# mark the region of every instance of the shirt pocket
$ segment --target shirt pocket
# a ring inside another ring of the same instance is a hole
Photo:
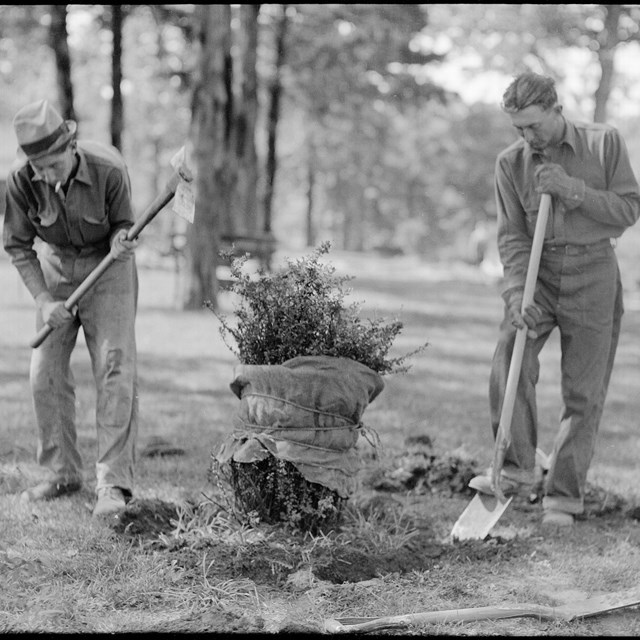
[[[40,227],[45,229],[50,227],[58,220],[59,214],[58,210],[54,208],[41,208],[36,211],[30,211],[29,217],[35,225],[36,227]]]
[[[533,238],[538,217],[539,208],[541,199],[541,194],[533,193],[527,200],[525,209],[526,225],[527,231],[531,238]],[[550,211],[544,235],[545,239],[552,237],[553,203]]]
[[[104,240],[110,234],[110,223],[107,211],[103,209],[84,210],[79,218],[81,231],[84,241],[91,243]]]

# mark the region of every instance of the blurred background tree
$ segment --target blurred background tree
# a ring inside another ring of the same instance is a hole
[[[180,305],[195,308],[217,297],[217,249],[232,237],[247,237],[294,249],[330,240],[338,250],[415,254],[425,260],[453,259],[482,260],[482,252],[470,251],[470,239],[492,237],[494,221],[493,166],[497,153],[515,138],[498,105],[511,76],[526,69],[555,75],[566,112],[574,118],[612,122],[625,133],[635,166],[640,162],[640,141],[632,133],[638,128],[640,7],[636,5],[444,4],[375,5],[343,4],[185,5],[0,5],[0,180],[16,158],[11,120],[15,111],[28,101],[48,97],[79,124],[79,135],[119,145],[130,167],[136,206],[140,209],[158,193],[170,172],[169,159],[187,140],[198,175],[196,222],[187,235],[186,223],[172,214],[160,216],[145,232],[140,252],[141,263],[186,257],[186,283]]]

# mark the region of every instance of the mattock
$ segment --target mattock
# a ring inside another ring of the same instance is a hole
[[[177,191],[182,194],[181,203],[186,201],[193,206],[193,198],[190,190],[193,179],[193,174],[187,165],[185,148],[183,146],[173,157],[171,161],[174,172],[162,191],[145,210],[128,231],[126,239],[130,241],[135,240],[141,232],[173,198]],[[71,312],[80,300],[116,259],[109,253],[83,281],[64,303],[64,307]],[[33,348],[39,347],[54,329],[46,322],[29,344]],[[177,209],[177,213],[191,222],[193,218],[193,212],[184,212]]]

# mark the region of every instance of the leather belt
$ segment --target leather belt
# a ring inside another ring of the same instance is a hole
[[[615,241],[609,238],[607,238],[590,244],[570,244],[548,245],[543,245],[543,251],[567,255],[581,255],[608,247],[614,246]]]

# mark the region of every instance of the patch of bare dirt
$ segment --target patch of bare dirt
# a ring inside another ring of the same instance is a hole
[[[425,571],[436,565],[505,561],[532,553],[536,547],[535,541],[525,536],[493,537],[484,541],[456,542],[437,540],[429,524],[429,500],[414,501],[411,509],[407,509],[407,496],[438,492],[442,495],[467,494],[467,479],[477,472],[475,461],[459,453],[437,456],[428,439],[408,442],[404,453],[369,478],[370,494],[364,500],[361,495],[354,508],[367,520],[378,519],[382,527],[402,527],[410,534],[400,548],[383,553],[373,553],[356,539],[349,544],[318,545],[310,549],[302,534],[293,534],[278,526],[271,526],[265,539],[251,544],[235,544],[209,538],[188,547],[178,543],[170,550],[186,570],[201,571],[203,553],[207,558],[207,564],[219,579],[249,579],[260,585],[282,587],[291,575],[302,569],[310,570],[317,579],[336,584],[361,582],[394,573],[404,574]],[[121,535],[153,543],[162,534],[169,534],[174,530],[178,509],[175,505],[156,500],[134,499],[112,524],[113,531]],[[599,527],[608,527],[625,518],[639,518],[638,509],[631,509],[622,498],[594,487],[589,487],[583,519],[595,521]],[[530,499],[516,498],[512,508],[521,527],[533,526],[539,518],[539,495],[533,494]]]
[[[424,571],[433,565],[436,559],[441,557],[444,553],[444,547],[425,537],[412,539],[411,544],[394,551],[381,554],[372,554],[354,549],[345,548],[330,553],[319,555],[313,558],[313,572],[318,578],[337,584],[348,582],[360,582],[392,573],[408,573],[412,571]]]
[[[360,582],[393,573],[405,574],[414,571],[425,571],[437,563],[478,561],[499,558],[503,560],[526,552],[527,542],[518,539],[505,541],[495,539],[489,542],[470,542],[454,544],[436,541],[430,531],[417,531],[399,549],[382,553],[373,553],[366,549],[357,547],[357,541],[352,545],[328,545],[316,547],[309,551],[301,537],[274,529],[267,539],[249,544],[233,544],[207,538],[191,546],[179,545],[171,551],[178,564],[188,572],[202,572],[202,559],[205,554],[210,571],[220,580],[246,578],[260,585],[282,587],[291,575],[304,568],[311,571],[317,579],[337,584]],[[112,526],[115,532],[128,537],[151,540],[171,531],[176,507],[159,501],[134,501]]]

